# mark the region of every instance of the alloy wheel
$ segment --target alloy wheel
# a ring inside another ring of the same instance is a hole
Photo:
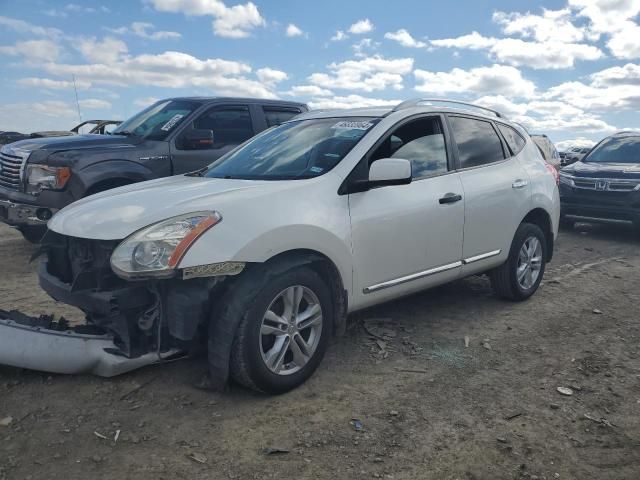
[[[523,290],[530,290],[536,283],[540,274],[542,265],[542,245],[539,239],[534,236],[529,236],[524,242],[519,253],[516,273],[518,283]]]
[[[278,375],[290,375],[300,370],[307,364],[314,354],[320,341],[323,324],[323,314],[319,299],[314,292],[305,286],[295,285],[287,288],[278,294],[270,304],[262,319],[260,345],[262,359],[269,370]]]

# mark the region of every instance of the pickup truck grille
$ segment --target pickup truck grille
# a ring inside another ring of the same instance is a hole
[[[26,156],[11,155],[4,153],[0,153],[0,186],[18,191],[20,189],[22,182],[22,172],[26,160]]]
[[[576,188],[582,189],[595,190],[619,192],[630,192],[636,190],[640,190],[640,179],[613,179],[607,178],[599,179],[595,178],[573,177],[572,179]]]

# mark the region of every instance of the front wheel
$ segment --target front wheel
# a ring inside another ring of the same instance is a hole
[[[238,382],[250,388],[269,393],[283,393],[300,385],[312,375],[324,356],[333,325],[333,302],[330,290],[322,278],[314,271],[306,267],[297,267],[269,279],[260,286],[254,298],[250,299],[244,298],[243,314],[233,344],[231,358],[231,375]]]
[[[527,299],[535,293],[539,286],[544,274],[547,255],[547,244],[545,234],[537,225],[526,223],[521,223],[514,236],[507,261],[499,267],[490,272],[490,278],[493,290],[499,296],[506,299],[516,301],[522,301]]]

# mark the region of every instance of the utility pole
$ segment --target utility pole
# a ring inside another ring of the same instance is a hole
[[[72,74],[73,83],[74,87],[75,96],[77,108],[79,119],[79,123],[83,122],[82,121],[82,119],[80,107],[78,97],[77,88],[76,83],[75,74]]]

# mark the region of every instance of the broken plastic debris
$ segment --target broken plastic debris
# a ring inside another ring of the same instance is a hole
[[[570,396],[574,393],[572,389],[567,387],[557,387],[557,391],[561,394],[566,396]]]

